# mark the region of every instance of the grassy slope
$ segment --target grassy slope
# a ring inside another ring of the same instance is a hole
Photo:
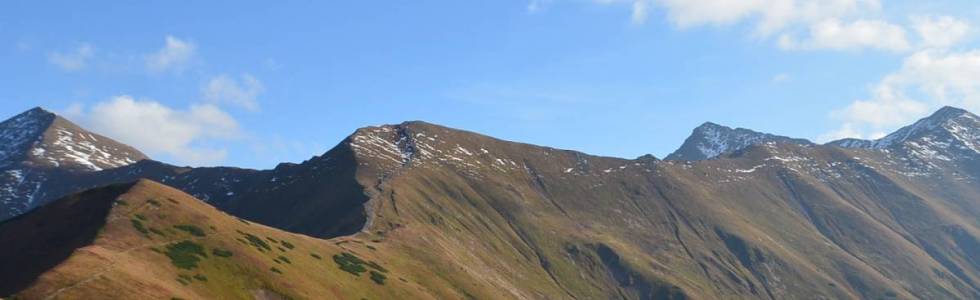
[[[436,295],[454,295],[445,291],[440,282],[428,282],[424,288],[414,278],[425,274],[401,273],[402,266],[390,263],[383,253],[386,246],[355,238],[322,240],[285,232],[257,224],[245,222],[220,212],[200,201],[178,191],[149,181],[142,181],[117,198],[102,228],[92,243],[78,249],[54,268],[44,273],[31,285],[15,295],[13,299],[170,299],[174,297],[186,299],[265,299],[291,298],[298,299],[367,299],[432,298]],[[375,261],[386,270],[387,280],[381,285],[374,283],[367,272],[355,276],[340,269],[331,256],[344,252],[352,253],[366,261]],[[197,266],[189,269],[178,269],[166,254],[168,246],[183,241],[190,241],[203,247],[207,257],[201,257]],[[271,249],[259,251],[260,246],[251,246],[241,232],[248,233],[265,240]],[[192,225],[202,229],[204,236],[197,236],[173,226]],[[232,252],[229,258],[213,254],[214,248]],[[137,219],[148,233],[141,233],[132,221]],[[275,262],[281,256],[290,262]],[[270,268],[277,268],[282,274],[273,272]],[[283,241],[291,244],[293,248],[286,247]]]
[[[976,210],[976,188],[953,186],[947,178],[906,178],[874,163],[885,159],[866,153],[826,147],[757,147],[733,157],[691,164],[613,159],[508,142],[424,124],[411,124],[402,129],[409,136],[440,138],[415,148],[452,156],[419,159],[406,167],[393,166],[392,160],[362,156],[366,166],[383,166],[360,175],[366,187],[378,177],[386,178],[372,190],[370,230],[387,236],[390,245],[404,248],[404,256],[426,260],[463,290],[480,298],[581,298],[669,299],[678,288],[688,298],[870,298],[951,298],[968,299],[978,296],[976,239],[980,234],[969,210],[957,211],[957,206]],[[376,130],[360,134],[376,134],[394,141],[400,138],[387,136],[392,130]],[[499,158],[517,162],[513,167],[502,168],[494,161]]]

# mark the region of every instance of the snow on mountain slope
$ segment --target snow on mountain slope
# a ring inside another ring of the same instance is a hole
[[[911,141],[922,140],[915,143],[932,141],[934,135],[941,134],[947,134],[961,144],[963,148],[979,152],[980,134],[976,128],[980,122],[980,118],[962,109],[951,107],[945,107],[928,117],[922,119],[911,125],[902,128],[891,134],[876,140],[844,139],[831,142],[827,144],[848,148],[877,149],[885,149]]]
[[[64,190],[66,186],[74,184],[69,178],[75,174],[88,173],[117,168],[133,164],[147,157],[136,149],[83,129],[69,121],[40,108],[34,108],[0,123],[0,220],[22,213],[42,203],[48,192]]]
[[[798,139],[758,132],[741,128],[732,128],[708,122],[696,128],[690,137],[688,137],[680,148],[666,157],[665,160],[702,160],[716,157],[724,153],[739,150],[751,145],[769,142],[782,142],[803,145],[813,145],[808,140]]]
[[[23,113],[1,123],[0,124],[0,168],[6,167],[23,158],[27,151],[39,138],[47,127],[54,119],[54,115],[46,112],[38,108]]]

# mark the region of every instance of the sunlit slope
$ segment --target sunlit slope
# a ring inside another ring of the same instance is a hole
[[[181,192],[150,181],[141,181],[134,184],[102,188],[66,198],[0,225],[0,240],[4,241],[3,262],[0,273],[5,283],[1,292],[5,295],[15,292],[13,299],[362,299],[436,298],[451,297],[457,295],[445,283],[428,281],[423,288],[415,278],[428,278],[426,273],[399,271],[405,263],[385,255],[385,245],[356,238],[323,240],[285,232],[229,216]],[[38,260],[38,250],[57,252]],[[48,250],[53,245],[61,249]]]

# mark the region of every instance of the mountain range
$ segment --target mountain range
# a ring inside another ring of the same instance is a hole
[[[823,144],[709,123],[699,126],[677,151],[660,160],[652,156],[624,160],[503,140],[419,121],[359,129],[324,154],[298,164],[284,163],[271,170],[178,167],[149,159],[137,150],[81,128],[52,113],[35,108],[0,124],[0,234],[0,265],[0,297],[31,299],[120,298],[175,299],[742,299],[980,299],[980,118],[965,110],[948,107],[879,140],[842,140]]]

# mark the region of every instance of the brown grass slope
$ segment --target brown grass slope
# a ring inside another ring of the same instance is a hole
[[[419,278],[426,280],[431,274],[417,271],[403,272],[398,269],[424,269],[388,258],[395,256],[382,245],[354,237],[325,240],[289,233],[229,216],[179,191],[151,181],[140,181],[133,184],[111,186],[64,198],[42,208],[0,224],[0,241],[5,242],[0,253],[0,296],[16,299],[404,299],[433,299],[457,294],[447,285],[429,282],[421,286]],[[342,270],[335,257],[351,267],[352,273]],[[358,262],[343,258],[345,254],[353,255]]]
[[[978,299],[978,238],[976,182],[958,182],[947,177],[915,178],[889,170],[878,152],[776,144],[756,146],[723,159],[692,163],[594,157],[575,152],[502,141],[462,131],[417,122],[361,130],[350,140],[360,165],[358,180],[368,187],[370,220],[366,232],[382,236],[405,256],[426,261],[438,273],[474,298],[577,299],[616,298],[647,299],[699,298],[744,298],[767,299],[806,298],[837,298]]]

